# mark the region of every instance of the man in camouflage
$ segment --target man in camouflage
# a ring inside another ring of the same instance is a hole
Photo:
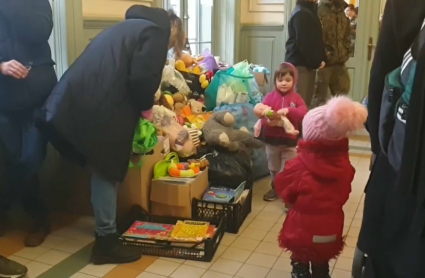
[[[318,71],[317,76],[315,98],[316,106],[326,102],[328,89],[329,88],[333,96],[338,95],[348,95],[351,83],[347,68],[345,66],[346,61],[352,56],[351,39],[351,30],[349,18],[345,14],[345,10],[348,4],[343,0],[321,0],[318,7],[318,12],[319,18],[322,24],[323,32],[323,36],[327,57],[326,67]]]

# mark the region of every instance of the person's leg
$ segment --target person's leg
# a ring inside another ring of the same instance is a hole
[[[20,186],[22,188],[21,199],[24,210],[31,216],[33,222],[30,233],[25,240],[25,245],[31,247],[38,246],[42,244],[47,236],[50,232],[50,224],[48,208],[46,203],[42,196],[41,187],[39,179],[39,172],[46,155],[47,149],[47,141],[35,126],[32,115],[29,115],[27,119],[22,123],[22,138],[21,142],[22,146],[22,151],[19,164],[15,166],[17,175],[21,175],[21,179],[15,178],[18,183],[16,186]]]
[[[273,201],[277,199],[277,196],[274,187],[274,181],[276,174],[280,171],[281,167],[280,163],[281,163],[280,159],[279,146],[274,146],[267,144],[266,143],[266,148],[265,146],[267,158],[269,171],[270,171],[271,179],[271,186],[272,188],[264,195],[263,199],[266,201]]]
[[[302,67],[297,67],[298,74],[298,78],[296,88],[297,92],[301,95],[305,102],[307,106],[308,107],[312,106],[311,105],[314,92],[316,75],[316,70],[306,69],[308,68]]]
[[[351,84],[351,80],[349,75],[348,70],[345,66],[335,66],[335,70],[334,70],[330,79],[329,85],[331,92],[332,96],[344,95],[348,95],[350,90]]]
[[[327,100],[328,96],[328,92],[330,81],[334,68],[335,67],[331,66],[330,67],[326,67],[317,71],[316,86],[314,95],[312,108],[325,104]]]
[[[311,263],[312,273],[312,278],[331,278],[330,273],[330,271],[329,262],[313,262]]]
[[[132,262],[141,259],[141,253],[139,249],[130,247],[123,244],[117,231],[116,224],[117,192],[118,183],[105,180],[97,174],[93,174],[91,182],[91,200],[93,207],[96,225],[96,238],[92,253],[92,262],[95,264],[116,264]]]
[[[291,256],[291,262],[292,268],[291,277],[294,278],[311,278],[310,267],[310,263],[303,256],[299,256],[297,253],[293,252]]]
[[[15,184],[11,183],[14,179],[14,177],[20,178],[20,173],[16,173],[16,166],[18,162],[21,151],[21,129],[19,124],[12,121],[9,117],[0,114],[0,158],[1,162],[0,191],[0,236],[3,234],[7,227],[7,213],[9,209],[16,197],[16,193],[20,191]]]

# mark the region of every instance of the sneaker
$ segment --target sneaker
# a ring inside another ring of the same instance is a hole
[[[277,195],[274,189],[274,188],[272,189],[265,194],[263,198],[265,200],[263,201],[271,202],[277,200]]]
[[[312,278],[331,278],[330,274],[329,264],[327,263],[328,264],[318,265],[312,265]]]
[[[120,264],[133,262],[141,259],[142,255],[141,250],[138,248],[125,245],[120,239],[120,237],[117,233],[105,236],[96,236],[95,244],[92,250],[92,254],[91,259],[93,264],[97,265],[108,264]]]
[[[291,262],[292,267],[291,278],[312,278],[311,274],[310,273],[310,265],[308,264],[304,264],[296,262]]]
[[[0,277],[7,278],[19,278],[24,276],[27,274],[28,270],[26,267],[14,261],[12,261],[2,256],[0,256]]]

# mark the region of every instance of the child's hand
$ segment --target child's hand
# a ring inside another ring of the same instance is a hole
[[[284,109],[280,109],[278,112],[279,116],[280,115],[286,116],[289,112],[289,109],[287,108],[282,108]]]

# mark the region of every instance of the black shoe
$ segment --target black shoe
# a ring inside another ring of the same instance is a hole
[[[294,278],[310,278],[312,277],[310,273],[310,268],[309,264],[304,264],[296,262],[291,262],[291,264],[293,268],[291,273],[291,277]]]
[[[12,261],[2,256],[0,256],[0,277],[9,278],[17,278],[25,276],[28,271],[28,269],[24,266],[14,261]]]
[[[50,221],[46,218],[42,218],[45,220],[40,220],[34,219],[32,225],[29,235],[25,238],[24,245],[27,247],[35,247],[39,246],[44,242],[46,238],[50,233]]]
[[[330,270],[328,262],[327,264],[319,265],[312,265],[312,278],[331,278],[330,274]]]
[[[0,209],[0,236],[1,238],[4,234],[6,229],[7,223],[7,216],[6,212],[2,209]]]
[[[92,250],[92,254],[91,259],[93,264],[97,265],[106,264],[119,264],[128,263],[136,261],[140,259],[142,255],[140,248],[124,245],[120,238],[119,234],[112,234],[105,236],[96,236],[95,244]]]

